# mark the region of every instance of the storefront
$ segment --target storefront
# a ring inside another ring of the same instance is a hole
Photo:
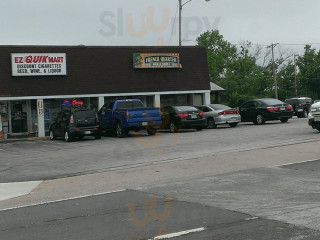
[[[160,107],[164,105],[197,105],[210,103],[210,83],[207,64],[206,50],[202,47],[91,47],[81,46],[75,47],[65,46],[0,46],[0,111],[3,129],[3,133],[10,136],[29,134],[36,134],[43,137],[47,132],[50,122],[54,119],[59,111],[75,103],[80,102],[88,108],[98,111],[104,102],[112,99],[139,98],[148,106]]]

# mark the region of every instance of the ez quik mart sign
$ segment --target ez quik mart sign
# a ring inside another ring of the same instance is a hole
[[[57,75],[66,75],[66,53],[11,53],[12,71],[12,76],[36,76]]]

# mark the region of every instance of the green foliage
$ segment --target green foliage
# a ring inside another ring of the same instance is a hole
[[[299,57],[297,63],[299,67],[300,71],[299,76],[299,87],[300,93],[298,94],[307,94],[314,97],[315,98],[320,99],[320,51],[316,52],[316,49],[312,49],[310,45],[306,45],[304,55]]]
[[[275,93],[271,59],[266,66],[259,65],[259,55],[251,53],[255,51],[253,51],[251,43],[247,42],[238,48],[222,38],[218,30],[213,30],[201,34],[197,39],[198,45],[207,47],[208,66],[211,81],[226,89],[222,96],[222,102],[232,107],[236,107],[247,100],[255,98],[274,97]],[[320,53],[306,45],[304,56],[299,57],[297,63],[299,67],[300,71],[297,77],[298,94],[320,99]],[[295,95],[295,68],[292,61],[288,61],[281,56],[275,60],[276,72],[278,91],[278,96],[280,100],[284,100]]]

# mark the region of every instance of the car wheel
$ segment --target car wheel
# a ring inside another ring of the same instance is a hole
[[[101,134],[95,134],[94,137],[96,139],[101,139]]]
[[[308,116],[308,112],[305,108],[302,115],[304,117],[302,118],[307,118]]]
[[[255,123],[259,125],[261,125],[265,123],[265,121],[264,117],[260,114],[259,113],[256,117]]]
[[[53,130],[50,130],[49,133],[50,140],[55,140],[56,138],[55,134],[54,134]]]
[[[287,123],[288,122],[288,118],[283,118],[279,120],[283,123]]]
[[[211,129],[215,129],[217,126],[215,123],[214,119],[213,118],[209,118],[207,121],[207,128]]]
[[[71,142],[72,141],[72,137],[69,132],[70,131],[65,131],[64,138],[66,142]]]
[[[178,133],[179,131],[179,130],[178,126],[174,123],[172,123],[174,122],[170,123],[169,129],[171,133]]]
[[[157,131],[158,130],[150,127],[148,127],[147,130],[148,135],[156,135]]]
[[[196,128],[197,131],[200,131],[204,128],[201,127]]]
[[[122,138],[126,136],[127,134],[127,133],[123,126],[121,122],[118,122],[116,126],[116,133],[117,137]]]
[[[229,123],[229,126],[231,127],[235,127],[239,124],[237,123]]]

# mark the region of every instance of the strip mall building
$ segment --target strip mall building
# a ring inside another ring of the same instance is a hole
[[[163,105],[197,105],[210,103],[210,82],[208,70],[206,51],[205,47],[98,47],[76,46],[0,46],[0,111],[4,134],[11,136],[20,135],[38,132],[38,136],[45,136],[51,120],[56,117],[57,113],[67,105],[77,102],[82,102],[89,108],[97,110],[109,99],[140,98],[147,106],[159,107]]]

